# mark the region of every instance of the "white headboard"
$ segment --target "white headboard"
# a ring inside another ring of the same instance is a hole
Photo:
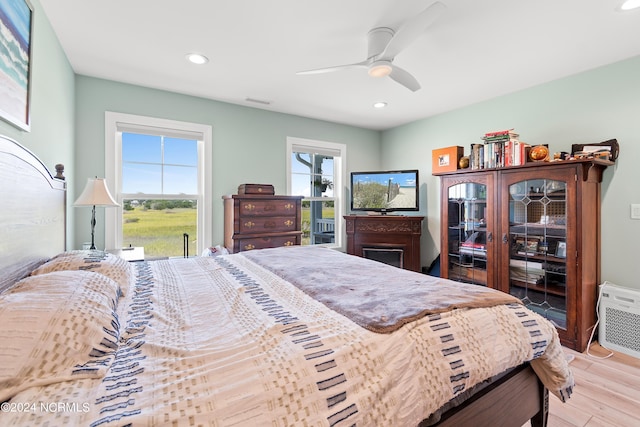
[[[0,293],[26,275],[34,268],[52,256],[66,249],[66,184],[62,175],[62,165],[57,165],[58,173],[55,178],[33,153],[10,138],[0,136]]]

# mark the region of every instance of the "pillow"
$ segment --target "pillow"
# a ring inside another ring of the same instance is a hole
[[[5,294],[0,294],[0,402],[7,400],[19,392],[28,388],[77,379],[104,377],[111,364],[119,338],[119,322],[115,311],[119,285],[102,274],[85,271],[61,271],[26,277]]]
[[[112,279],[120,285],[120,290],[124,296],[129,287],[131,275],[131,267],[129,263],[123,259],[117,256],[107,252],[94,250],[76,250],[64,252],[54,257],[34,270],[31,275],[45,274],[53,271],[76,270],[85,270],[100,273]]]

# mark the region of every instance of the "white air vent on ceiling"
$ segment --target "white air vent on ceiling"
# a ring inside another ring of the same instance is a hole
[[[599,287],[601,296],[599,313],[600,321],[598,333],[600,344],[607,348],[640,358],[640,291],[621,287],[606,282]]]

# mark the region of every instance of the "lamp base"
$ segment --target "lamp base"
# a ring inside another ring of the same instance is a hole
[[[91,230],[91,245],[89,249],[91,250],[95,250],[96,249],[94,235],[95,237],[95,227],[96,223],[95,214],[96,210],[95,209],[95,205],[93,205],[92,209]]]

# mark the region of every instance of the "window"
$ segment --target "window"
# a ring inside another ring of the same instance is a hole
[[[201,253],[211,242],[211,173],[209,148],[211,144],[211,126],[107,112],[105,116],[106,142],[106,180],[116,199],[121,206],[117,209],[105,210],[106,220],[106,246],[111,249],[126,246],[144,246],[146,257],[182,256],[187,250],[190,256]]]
[[[304,196],[302,203],[302,245],[315,245],[342,246],[341,212],[343,212],[343,179],[345,175],[346,153],[346,146],[342,144],[293,138],[287,138],[287,194]]]

